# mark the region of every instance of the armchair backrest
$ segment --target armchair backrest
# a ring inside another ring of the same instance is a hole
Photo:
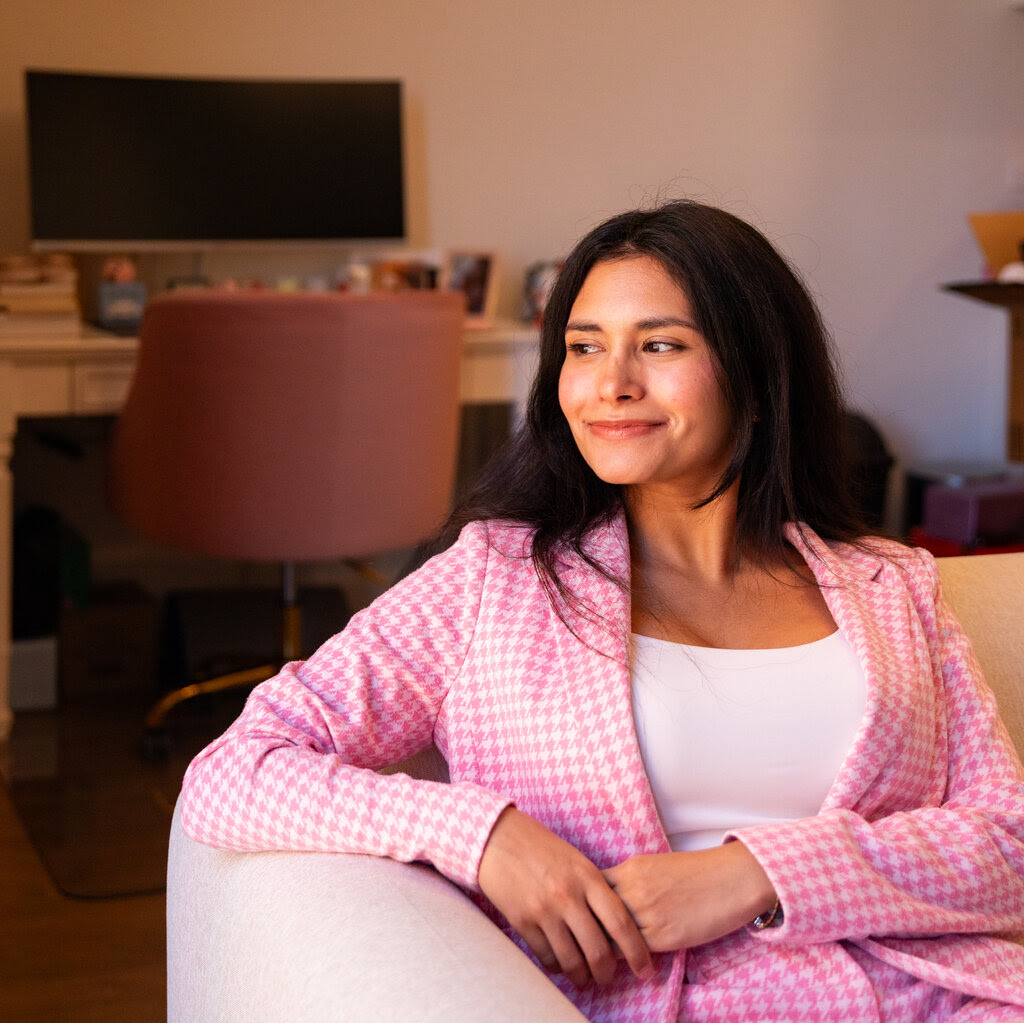
[[[943,590],[969,637],[983,669],[987,682],[995,692],[1002,717],[1020,754],[1024,760],[1024,553],[1012,553],[945,558],[937,560]]]

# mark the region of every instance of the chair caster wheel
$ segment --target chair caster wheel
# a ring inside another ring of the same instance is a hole
[[[171,740],[165,731],[161,730],[143,732],[140,743],[140,754],[145,761],[161,761],[167,759],[171,751]]]

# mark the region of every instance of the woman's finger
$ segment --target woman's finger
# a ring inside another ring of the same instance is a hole
[[[578,988],[586,987],[595,978],[587,959],[569,926],[561,920],[556,920],[551,924],[546,936],[559,965],[559,970]]]
[[[613,944],[601,923],[594,915],[589,906],[583,905],[579,913],[569,918],[567,923],[585,964],[589,976],[599,985],[606,985],[611,983],[617,968],[617,964]]]
[[[543,967],[550,972],[555,973],[561,972],[559,961],[544,933],[539,927],[524,927],[519,933],[534,955]]]
[[[522,930],[522,936],[543,967],[550,972],[562,973],[579,987],[594,981],[599,984],[612,983],[617,966],[616,946],[599,919],[583,905],[581,912],[566,921],[555,919],[547,924],[547,933],[539,927],[527,927]],[[628,914],[623,911],[630,928],[635,931],[639,949],[629,964],[632,968],[635,962],[638,975],[645,968],[650,968],[650,956]]]
[[[637,977],[648,977],[653,970],[653,962],[650,950],[638,926],[619,896],[609,887],[597,887],[587,894],[594,915],[612,944],[613,950],[617,949]]]

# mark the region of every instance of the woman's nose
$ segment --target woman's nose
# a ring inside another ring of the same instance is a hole
[[[643,389],[635,367],[630,359],[620,358],[613,358],[608,360],[603,371],[600,387],[600,395],[603,400],[611,402],[633,399],[637,399],[643,394]]]

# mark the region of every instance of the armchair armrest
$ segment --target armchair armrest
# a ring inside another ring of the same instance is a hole
[[[429,867],[358,855],[307,853],[229,853],[193,842],[181,829],[176,808],[170,839],[167,888],[168,1023],[239,1021],[273,1023],[331,1018],[370,1023],[422,1021],[512,1023],[535,1019],[551,1023],[581,1023],[584,1018],[529,959],[455,886]]]

